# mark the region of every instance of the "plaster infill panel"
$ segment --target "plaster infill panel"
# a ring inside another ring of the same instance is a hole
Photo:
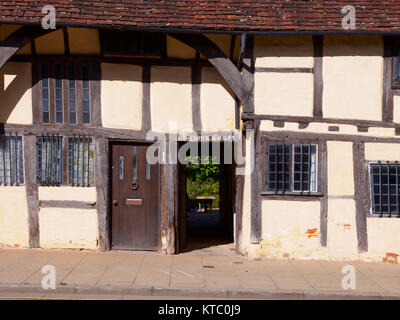
[[[202,129],[210,131],[219,130],[235,130],[235,101],[231,91],[218,71],[212,68],[202,68],[201,98],[200,97],[201,105],[201,115]]]
[[[97,195],[95,187],[76,187],[63,186],[59,187],[38,187],[39,193],[39,200],[46,201],[50,200],[67,201],[96,202],[96,197]]]
[[[41,208],[39,212],[40,246],[43,248],[74,248],[97,249],[98,245],[98,222],[97,211],[92,209],[80,209],[58,208]]]
[[[26,192],[26,188],[23,186],[16,187],[10,186],[0,186],[0,247],[29,247],[29,235],[28,216],[28,212]]]
[[[312,68],[314,64],[313,51],[313,41],[312,36],[294,36],[290,35],[284,36],[281,35],[277,36],[256,36],[254,42],[255,67],[274,68]]]
[[[114,64],[102,63],[102,70],[101,93],[102,122],[104,127],[124,129],[140,130],[142,123],[142,67],[138,66],[119,64]]]
[[[334,36],[330,35],[324,37],[323,78],[324,83],[323,98],[323,111],[324,117],[333,118],[375,120],[380,121],[382,118],[382,100],[383,66],[383,43],[381,37],[369,36]]]
[[[296,201],[274,200],[262,200],[262,248],[266,256],[283,257],[281,256],[292,257],[298,257],[305,258],[313,255],[320,245],[320,201]]]
[[[333,250],[336,252],[345,254],[354,254],[355,259],[358,253],[357,244],[356,213],[355,200],[351,199],[328,199],[328,217],[327,240],[327,248]]]
[[[312,116],[313,110],[313,74],[309,73],[283,73],[261,72],[255,72],[255,113],[262,115],[277,115],[300,116]]]
[[[151,116],[152,130],[166,132],[179,130],[179,132],[190,131],[193,129],[192,116],[192,97],[191,74],[191,68],[187,67],[151,67],[151,96],[150,101],[151,107]]]
[[[94,29],[84,28],[74,28],[68,27],[67,29],[68,33],[70,53],[80,55],[78,54],[84,55],[88,54],[95,55],[100,55],[100,42],[99,37],[98,30]]]
[[[400,161],[400,144],[390,143],[365,143],[365,159],[368,161]]]
[[[327,161],[328,177],[327,181],[328,191],[328,196],[354,196],[354,179],[353,156],[353,143],[350,142],[327,141]]]

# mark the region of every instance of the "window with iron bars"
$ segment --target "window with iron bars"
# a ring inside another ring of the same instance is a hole
[[[6,136],[4,135],[0,136],[0,185],[20,185],[24,184],[24,171],[23,154],[22,137],[17,135],[11,135]]]
[[[372,214],[381,215],[393,215],[400,216],[399,204],[400,202],[400,164],[394,163],[370,163],[370,184],[371,192]]]
[[[62,137],[52,135],[54,136],[45,136],[37,137],[37,182],[42,185],[62,185]]]
[[[94,150],[91,137],[74,136],[68,138],[68,175],[69,183],[75,186],[89,186],[93,185],[93,160]]]
[[[267,191],[284,191],[307,192],[317,192],[317,145],[313,144],[296,144],[274,143],[268,144],[267,153],[268,164],[267,168]]]

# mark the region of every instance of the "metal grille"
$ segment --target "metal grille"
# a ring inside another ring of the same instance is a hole
[[[17,135],[10,135],[8,136],[2,135],[0,138],[0,184],[5,185],[19,185],[24,184],[23,152],[22,143],[22,137]]]
[[[283,144],[268,144],[268,162],[267,189],[271,191],[291,190],[291,145]]]
[[[93,185],[93,158],[94,150],[91,137],[74,136],[68,138],[68,171],[69,181],[71,185],[78,186],[88,186]]]
[[[400,164],[383,164],[379,163],[377,164],[371,164],[370,167],[371,197],[372,203],[372,213],[375,214],[387,215],[391,216],[393,214],[400,215],[399,206],[399,195],[400,179],[399,175],[400,171]]]
[[[297,191],[301,192],[305,191],[310,192],[317,192],[317,146],[312,144],[295,144],[273,143],[268,145],[268,162],[267,185],[267,191]]]
[[[42,185],[58,185],[62,184],[62,137],[53,135],[51,136],[45,136],[37,137],[37,182]]]

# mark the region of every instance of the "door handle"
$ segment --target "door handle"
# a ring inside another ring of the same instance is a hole
[[[118,206],[118,201],[117,200],[113,200],[112,202],[113,206]]]

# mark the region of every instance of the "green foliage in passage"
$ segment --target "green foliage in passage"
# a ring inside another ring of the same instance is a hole
[[[187,184],[187,191],[189,199],[189,207],[193,208],[197,207],[196,197],[203,196],[211,196],[215,197],[213,204],[214,209],[219,206],[219,188],[220,168],[218,164],[212,163],[215,162],[215,158],[209,157],[202,159],[199,157],[189,157],[186,159],[189,163],[186,168]]]

